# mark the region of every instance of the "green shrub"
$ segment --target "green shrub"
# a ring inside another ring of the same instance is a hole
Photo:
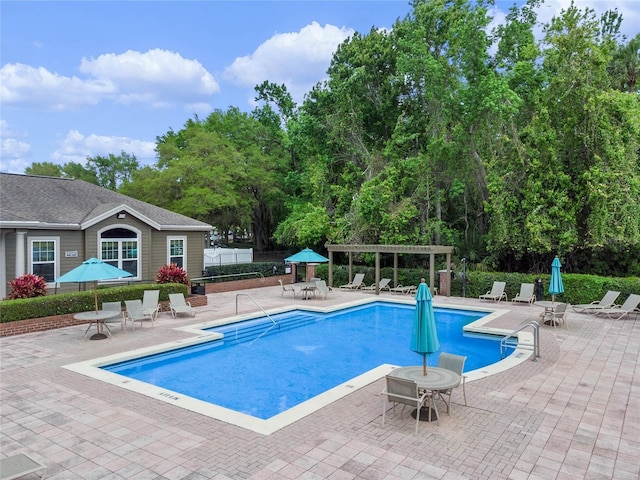
[[[81,292],[64,293],[26,299],[4,300],[0,302],[0,322],[10,322],[25,319],[76,313],[95,309],[94,290],[89,290]],[[186,285],[172,283],[170,284],[144,284],[102,288],[98,288],[98,303],[120,301],[138,299],[142,299],[144,290],[160,290],[159,301],[167,301],[169,293],[181,293],[188,296],[188,289]]]

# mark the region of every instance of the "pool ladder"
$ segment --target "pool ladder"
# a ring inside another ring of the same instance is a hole
[[[236,315],[238,315],[238,298],[241,296],[245,296],[251,299],[252,301],[263,313],[273,323],[268,329],[263,332],[257,337],[250,342],[249,345],[253,344],[256,341],[267,333],[276,326],[280,329],[280,326],[262,307],[250,294],[244,293],[236,293]],[[236,327],[236,341],[237,339],[237,334],[238,330]]]
[[[509,348],[513,349],[518,348],[526,350],[532,350],[534,354],[532,361],[535,363],[540,356],[539,323],[534,320],[530,320],[521,324],[513,331],[500,340],[500,348],[501,358],[505,358],[506,353]],[[525,345],[519,345],[517,339],[517,333],[531,326],[533,333],[533,346]]]

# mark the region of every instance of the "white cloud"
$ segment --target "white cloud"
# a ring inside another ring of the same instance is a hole
[[[155,143],[126,137],[110,136],[102,136],[94,134],[85,135],[76,130],[71,130],[63,140],[59,142],[59,147],[51,156],[53,162],[61,165],[70,162],[85,164],[87,157],[103,156],[107,157],[111,154],[118,155],[123,151],[126,153],[135,155],[138,161],[142,165],[151,164],[155,159]]]
[[[162,106],[168,102],[172,103],[176,101],[194,103],[208,98],[220,90],[217,80],[197,61],[184,59],[180,54],[160,49],[154,49],[145,53],[129,50],[123,54],[104,54],[95,59],[81,59],[80,71],[102,81],[114,82],[118,87],[117,101],[124,103],[135,103],[142,102]]]
[[[129,50],[123,54],[102,54],[96,59],[82,59],[79,70],[86,78],[64,76],[47,70],[17,63],[4,65],[0,70],[0,101],[5,105],[60,111],[95,105],[102,101],[109,100],[124,104],[143,103],[159,108],[180,104],[196,104],[207,103],[211,96],[219,91],[219,86],[215,79],[198,61],[185,59],[178,54],[164,50],[155,49],[144,53]]]
[[[31,145],[17,138],[25,136],[20,132],[14,131],[6,120],[0,120],[0,171],[12,173],[22,173],[30,162],[26,159],[31,156],[32,150]]]
[[[250,55],[237,58],[230,66],[225,69],[224,77],[237,85],[248,87],[252,87],[266,80],[279,84],[284,83],[296,102],[300,102],[305,94],[319,81],[325,77],[333,54],[340,43],[353,34],[354,30],[330,25],[320,26],[317,22],[313,22],[297,32],[276,34],[262,44]]]

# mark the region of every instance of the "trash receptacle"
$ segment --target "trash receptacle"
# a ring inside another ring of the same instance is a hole
[[[536,279],[536,301],[541,301],[543,298],[543,287],[542,280],[543,279],[540,278]]]
[[[451,272],[446,270],[438,270],[439,276],[439,295],[446,296],[450,296]]]
[[[196,295],[205,295],[205,286],[200,283],[195,283],[197,284],[191,284],[191,294]]]

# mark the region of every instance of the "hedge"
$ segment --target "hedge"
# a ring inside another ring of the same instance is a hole
[[[64,293],[26,299],[4,300],[0,302],[0,323],[8,322],[26,319],[76,313],[95,309],[94,290],[80,292]],[[169,293],[181,293],[188,296],[188,286],[183,284],[141,284],[124,286],[102,288],[98,288],[98,305],[106,302],[142,299],[144,290],[160,290],[159,301],[167,301]]]

